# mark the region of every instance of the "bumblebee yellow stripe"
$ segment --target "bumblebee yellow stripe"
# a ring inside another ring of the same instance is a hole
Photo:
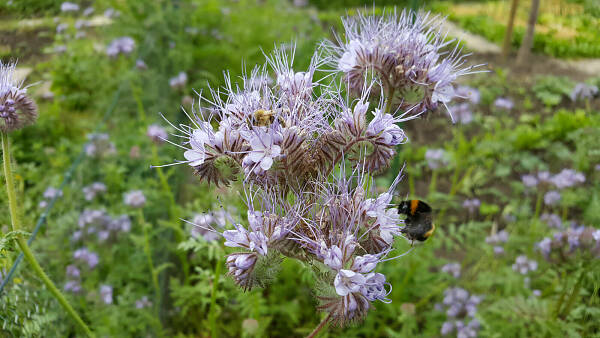
[[[411,209],[411,215],[414,215],[417,209],[419,202],[419,200],[411,200],[410,211]]]
[[[432,223],[432,227],[429,231],[424,234],[424,237],[429,238],[434,232],[436,228],[435,224]]]

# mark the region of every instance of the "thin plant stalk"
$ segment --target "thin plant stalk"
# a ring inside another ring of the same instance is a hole
[[[318,325],[307,337],[308,338],[314,338],[325,326],[328,322],[331,317],[331,313],[329,313]]]
[[[569,314],[579,295],[582,285],[583,280],[585,275],[586,269],[582,269],[582,270],[572,292],[564,309],[561,316],[564,320]]]
[[[50,279],[44,271],[33,254],[22,235],[17,235],[17,242],[23,253],[25,258],[31,266],[34,272],[43,282],[54,297],[69,315],[89,337],[94,337],[93,333],[69,303],[61,292]],[[10,148],[8,134],[0,132],[2,140],[3,160],[3,167],[5,176],[12,230],[13,231],[22,230],[22,222],[21,217],[22,213],[16,197],[14,179],[11,166],[10,157]]]
[[[178,215],[176,203],[174,195],[168,183],[166,176],[161,167],[156,167],[157,172],[162,189],[169,199],[169,213],[175,234],[175,240],[179,243],[183,241],[184,237],[182,231],[177,225],[179,222],[179,215]],[[130,82],[132,93],[137,105],[137,107],[141,122],[146,126],[146,115],[142,100],[139,94],[140,90],[133,82]],[[184,279],[187,284],[189,277],[189,265],[184,255],[179,252],[177,254],[181,262],[184,273]],[[151,153],[152,151],[152,159],[153,163],[159,163],[158,151],[156,144],[152,141]]]
[[[539,193],[538,191],[537,196],[535,208],[535,218],[537,219],[539,216],[541,212],[542,206],[543,195],[540,191]]]
[[[156,307],[158,310],[158,305],[160,298],[160,289],[158,281],[158,277],[154,265],[152,257],[152,253],[150,243],[150,237],[148,231],[148,225],[145,221],[142,209],[138,209],[138,218],[143,230],[144,240],[144,251],[147,257],[147,261],[151,275],[153,286],[155,290],[155,299]]]
[[[223,263],[222,263],[221,259],[218,259],[216,264],[211,294],[211,303],[209,317],[209,323],[211,331],[211,337],[218,337],[216,322],[216,296]]]

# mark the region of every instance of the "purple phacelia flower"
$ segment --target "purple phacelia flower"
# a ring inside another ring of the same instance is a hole
[[[358,14],[357,16],[343,18],[345,40],[337,36],[337,43],[327,42],[323,45],[331,57],[330,64],[345,75],[344,79],[353,92],[360,93],[366,87],[372,86],[371,92],[375,94],[382,92],[387,95],[396,92],[406,97],[399,105],[405,112],[413,108],[418,114],[424,110],[435,110],[440,105],[445,105],[456,96],[454,84],[458,77],[475,72],[472,67],[464,67],[465,57],[457,47],[446,54],[441,50],[450,43],[444,40],[439,17],[433,17],[428,13],[422,14],[411,11],[404,11],[398,16],[395,11],[386,13],[382,16]],[[374,74],[376,87],[373,83],[364,83],[372,79],[366,73]],[[412,93],[416,99],[412,100],[405,99]]]
[[[442,265],[441,271],[447,273],[451,275],[455,278],[459,278],[461,274],[461,265],[458,263],[449,263],[443,266]]]
[[[263,130],[259,129],[256,133],[251,135],[249,141],[251,149],[243,164],[251,171],[266,170],[270,169],[274,162],[281,154],[281,148],[277,143],[283,142],[283,136],[276,132],[266,132]]]
[[[169,86],[174,89],[183,89],[187,83],[188,79],[188,77],[186,73],[182,71],[176,76],[169,79]]]
[[[148,126],[147,132],[147,136],[154,142],[158,144],[164,143],[167,140],[168,136],[167,132],[164,128],[159,125],[155,124]]]
[[[99,258],[97,254],[88,250],[87,248],[80,248],[82,249],[77,249],[73,254],[73,258],[76,260],[82,261],[88,264],[88,267],[91,269],[95,268],[99,262]]]
[[[469,104],[469,103],[464,102],[456,105],[454,105],[449,108],[450,110],[453,114],[456,120],[460,123],[464,124],[468,124],[472,122],[474,117],[473,116],[472,108]]]
[[[512,110],[514,106],[514,104],[512,100],[508,98],[504,98],[500,97],[494,101],[494,106],[499,109],[508,110]]]
[[[147,70],[148,68],[147,64],[141,59],[137,59],[136,62],[136,68],[139,70]]]
[[[523,275],[527,275],[530,272],[537,270],[538,264],[537,262],[533,260],[529,260],[526,255],[521,255],[516,258],[515,262],[512,266],[513,270],[518,272]]]
[[[2,63],[0,60],[0,132],[7,133],[24,127],[33,124],[37,120],[38,114],[37,106],[34,101],[29,98],[26,94],[28,88],[22,86],[22,82],[17,82],[15,75],[16,63]]]
[[[108,134],[100,133],[87,134],[88,142],[85,146],[85,150],[86,154],[90,157],[97,158],[102,158],[116,153],[116,149],[114,145],[110,140]]]
[[[479,199],[475,198],[473,199],[466,199],[463,203],[463,208],[467,209],[469,213],[473,214],[474,213],[478,210],[481,204],[481,202]]]
[[[152,306],[152,302],[149,300],[148,296],[143,296],[143,297],[136,301],[135,305],[136,309],[139,309],[148,308]]]
[[[74,265],[68,265],[66,268],[66,273],[68,277],[77,278],[81,277],[80,276],[80,270]]]
[[[202,237],[207,241],[214,241],[221,237],[216,230],[224,228],[226,224],[226,218],[231,216],[224,210],[220,210],[215,212],[200,214],[195,215],[192,220],[191,225],[191,236],[195,238]]]
[[[71,2],[63,2],[61,5],[60,10],[61,8],[61,12],[72,12],[79,11],[80,8],[79,5]]]
[[[100,288],[100,295],[101,299],[105,304],[109,305],[113,303],[113,290],[112,286],[108,285],[101,285]]]
[[[549,206],[553,206],[558,204],[559,203],[561,199],[561,195],[560,192],[554,190],[547,192],[544,196],[544,203]]]
[[[449,162],[447,158],[447,154],[445,150],[441,149],[428,149],[425,154],[425,159],[430,169],[435,170],[446,166]]]
[[[569,96],[572,101],[583,100],[590,99],[597,95],[599,91],[597,86],[585,84],[586,83],[577,83],[573,89]]]
[[[95,182],[90,185],[83,187],[82,190],[84,197],[86,201],[91,201],[99,194],[105,193],[107,190],[107,188],[105,184],[101,182]]]
[[[134,190],[128,192],[124,194],[124,204],[133,208],[143,208],[146,203],[146,198],[144,194],[141,190]]]
[[[551,182],[559,189],[569,188],[574,186],[585,182],[585,176],[581,173],[571,169],[563,169],[562,171],[551,178]]]
[[[521,177],[523,184],[527,187],[533,187],[537,186],[538,182],[538,180],[535,175],[526,174],[528,175],[524,175]]]
[[[540,216],[540,220],[544,221],[549,227],[558,229],[562,228],[562,221],[559,215],[556,214],[552,214],[544,213]]]
[[[486,236],[485,242],[488,244],[495,244],[506,243],[508,240],[509,235],[507,231],[506,230],[502,230],[487,237]]]
[[[130,37],[126,36],[124,37],[116,38],[107,46],[106,50],[106,54],[110,57],[116,57],[120,54],[126,55],[132,53],[135,47],[135,40]]]
[[[82,287],[80,281],[72,280],[66,282],[64,288],[65,291],[75,293],[79,293],[82,291]]]

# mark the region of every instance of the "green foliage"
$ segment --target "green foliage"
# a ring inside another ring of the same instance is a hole
[[[573,83],[569,79],[564,77],[544,76],[538,78],[535,84],[532,88],[534,90],[535,96],[547,106],[555,106],[561,103],[563,97],[568,96],[573,88]]]

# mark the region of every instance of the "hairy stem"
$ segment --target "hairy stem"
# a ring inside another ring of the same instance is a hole
[[[18,234],[17,242],[23,253],[25,258],[31,266],[34,272],[43,282],[54,297],[69,315],[89,337],[94,337],[93,333],[69,303],[61,292],[50,279],[39,264],[23,237]],[[10,148],[8,134],[0,132],[2,140],[3,160],[3,167],[5,176],[12,230],[15,231],[22,229],[21,212],[18,205],[14,185],[14,180],[10,160]]]
[[[585,274],[586,269],[582,269],[582,270],[572,292],[564,309],[561,316],[564,320],[569,314],[579,295],[580,289],[581,291],[582,284]]]
[[[314,338],[325,326],[328,322],[331,317],[331,313],[329,313],[318,325],[307,337],[308,338]]]

